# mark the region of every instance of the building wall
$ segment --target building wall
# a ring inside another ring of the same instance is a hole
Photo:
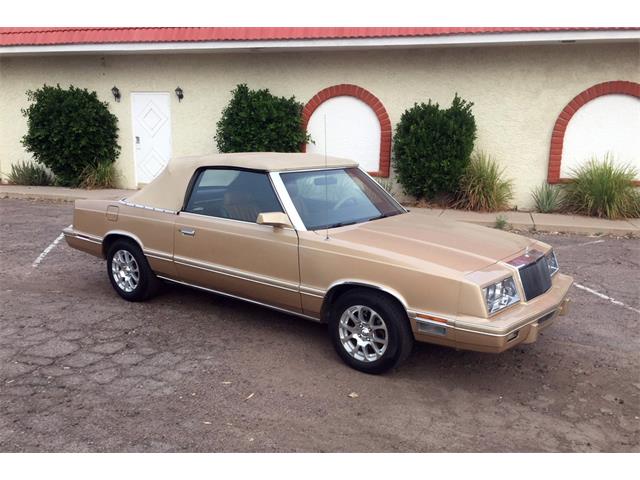
[[[133,187],[134,173],[130,94],[137,91],[173,91],[179,84],[186,96],[180,104],[172,92],[172,140],[174,156],[215,152],[214,134],[216,122],[235,85],[244,82],[252,88],[268,88],[275,94],[296,97],[305,103],[322,88],[341,83],[357,84],[377,96],[386,107],[393,125],[397,123],[403,111],[415,103],[431,99],[445,106],[449,105],[455,92],[473,102],[478,129],[476,148],[490,154],[507,168],[507,175],[515,180],[515,205],[522,208],[531,207],[530,190],[546,179],[551,132],[557,116],[574,95],[597,83],[610,80],[640,81],[639,47],[637,43],[605,44],[574,44],[541,46],[416,48],[401,50],[310,52],[131,55],[94,55],[9,57],[0,58],[0,170],[5,177],[11,163],[30,158],[19,142],[27,123],[19,111],[26,106],[25,91],[47,83],[85,87],[97,91],[119,118],[122,152],[118,162],[124,187]],[[115,84],[122,93],[121,103],[115,103],[110,91]]]

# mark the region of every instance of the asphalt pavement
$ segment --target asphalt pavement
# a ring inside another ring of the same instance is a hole
[[[106,276],[105,262],[74,250],[61,241],[52,246],[72,217],[72,204],[2,198],[0,214],[0,451],[261,451],[274,452],[305,451],[371,452],[386,451],[454,452],[553,451],[640,451],[640,239],[570,235],[534,235],[555,247],[562,271],[574,276],[571,311],[543,333],[538,342],[497,355],[466,352],[430,345],[417,345],[410,358],[396,370],[381,376],[369,376],[347,368],[333,351],[324,326],[238,301],[177,286],[167,286],[159,296],[146,303],[128,304],[113,291]]]

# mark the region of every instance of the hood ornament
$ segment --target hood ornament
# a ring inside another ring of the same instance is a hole
[[[526,247],[524,253],[517,257],[507,262],[509,264],[519,269],[525,266],[534,262],[539,258],[543,256],[542,252],[541,252],[534,248]]]

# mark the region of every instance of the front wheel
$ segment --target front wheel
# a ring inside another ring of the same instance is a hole
[[[137,244],[129,240],[122,239],[114,242],[110,247],[107,253],[107,273],[110,281],[115,291],[124,299],[130,301],[142,301],[147,299],[153,295],[157,290],[159,281],[151,269],[143,253]]]
[[[395,367],[410,354],[413,346],[413,337],[406,313],[403,308],[383,293],[362,289],[358,289],[341,296],[333,308],[329,324],[329,330],[334,347],[343,361],[353,368],[367,373],[378,374]]]

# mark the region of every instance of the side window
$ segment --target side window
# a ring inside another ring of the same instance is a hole
[[[212,168],[201,171],[197,179],[186,207],[184,211],[216,217],[226,218],[248,222],[256,222],[259,213],[272,212],[283,212],[282,208],[276,196],[268,177],[265,173],[231,169],[218,169]]]

